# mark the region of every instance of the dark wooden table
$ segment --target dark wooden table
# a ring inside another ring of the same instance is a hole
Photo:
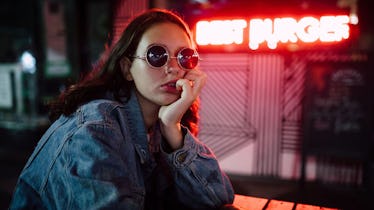
[[[223,209],[232,210],[339,210],[336,208],[329,208],[311,205],[304,204],[285,201],[268,199],[264,198],[255,197],[236,194],[235,197],[233,205],[229,205],[224,207]]]

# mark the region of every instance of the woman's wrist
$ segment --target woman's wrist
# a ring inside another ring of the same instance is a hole
[[[168,126],[166,125],[161,125],[161,131],[163,136],[167,142],[171,150],[174,151],[179,149],[183,147],[183,136],[182,129],[180,123],[176,123],[178,124]]]

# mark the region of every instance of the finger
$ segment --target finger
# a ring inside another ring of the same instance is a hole
[[[199,94],[204,85],[205,85],[207,77],[206,73],[201,71],[194,71],[196,72],[191,71],[191,73],[186,75],[185,78],[186,79],[190,80],[192,85],[193,90],[192,90],[194,95]]]
[[[184,78],[190,80],[194,80],[200,76],[200,75],[204,73],[205,72],[203,72],[199,70],[190,70],[192,71],[188,71],[185,75]]]
[[[191,85],[190,80],[186,79],[179,79],[176,83],[176,87],[179,88],[183,89],[182,90],[182,95],[185,94],[191,94],[192,90],[190,89],[192,89]]]

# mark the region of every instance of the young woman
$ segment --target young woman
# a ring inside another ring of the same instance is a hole
[[[217,208],[233,202],[234,193],[229,179],[221,169],[212,151],[196,138],[197,130],[197,120],[198,96],[206,81],[206,74],[198,69],[199,56],[196,51],[187,25],[178,15],[166,10],[152,9],[136,17],[127,27],[118,41],[102,58],[100,64],[83,80],[65,90],[51,108],[51,116],[55,121],[43,136],[28,161],[20,176],[9,209],[127,209],[131,210],[152,209],[204,209]]]

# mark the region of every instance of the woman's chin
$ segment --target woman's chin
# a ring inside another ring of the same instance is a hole
[[[167,106],[173,103],[179,99],[180,97],[180,95],[176,96],[178,95],[173,95],[175,96],[170,96],[166,98],[165,99],[161,105],[163,106]]]

